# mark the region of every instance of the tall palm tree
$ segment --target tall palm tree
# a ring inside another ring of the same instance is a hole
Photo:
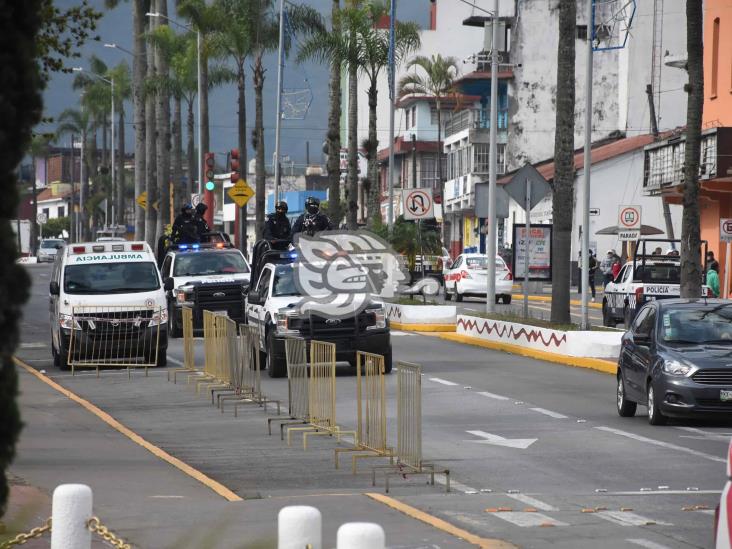
[[[698,177],[699,171],[701,132],[704,97],[703,92],[703,8],[701,3],[693,0],[686,1],[687,26],[687,50],[689,83],[686,88],[688,93],[686,143],[684,165],[684,181],[681,248],[681,282],[680,293],[682,297],[694,298],[701,296],[702,270],[700,252],[701,244],[700,235],[699,182]]]
[[[157,182],[157,148],[156,103],[154,94],[145,93],[145,164],[146,168],[145,189],[147,205],[145,211],[145,239],[151,246],[155,246],[157,226],[157,213],[153,205],[157,202],[158,189]],[[146,79],[154,79],[157,73],[156,68],[154,47],[146,48],[147,66]],[[147,27],[149,33],[155,32],[158,18],[149,17]]]
[[[437,117],[437,139],[438,143],[437,164],[437,175],[442,197],[443,219],[443,245],[448,246],[447,222],[445,222],[444,205],[445,190],[442,169],[442,136],[441,131],[443,98],[454,94],[454,82],[459,72],[457,58],[451,56],[445,57],[438,54],[430,57],[422,56],[417,56],[411,59],[406,65],[407,69],[420,68],[423,74],[416,72],[409,73],[400,79],[398,86],[398,96],[403,97],[410,94],[431,96],[435,98],[435,102]]]
[[[164,226],[171,222],[170,217],[170,175],[171,161],[170,95],[164,87],[157,91],[156,98],[156,146],[157,170],[158,208],[156,222],[155,243],[163,235]],[[169,75],[169,63],[167,57],[156,47],[155,54],[156,75],[165,76]],[[156,0],[156,12],[160,14],[158,21],[158,30],[167,27],[168,4],[167,0]]]
[[[116,167],[116,195],[115,199],[116,209],[114,222],[119,225],[126,225],[126,190],[124,164],[125,154],[125,102],[131,98],[132,94],[131,75],[129,66],[124,60],[109,71],[108,75],[115,80],[115,108],[118,119],[117,130],[118,134],[115,142],[117,150]]]
[[[341,95],[341,58],[336,54],[330,61],[329,104],[328,130],[327,137],[327,148],[328,152],[327,169],[329,182],[328,203],[328,212],[334,225],[339,227],[343,216],[341,201],[340,168],[340,150],[341,146],[340,137]],[[340,18],[340,0],[332,0],[331,13],[331,27],[330,32],[335,35],[339,35],[341,31]]]
[[[37,158],[43,158],[46,163],[52,141],[55,139],[55,135],[42,134],[37,134],[32,138],[28,152],[31,157],[34,172],[32,178],[32,192],[33,208],[30,239],[30,251],[31,255],[36,255],[38,240],[37,229],[37,225],[36,221],[38,213],[37,200],[37,188],[36,181],[37,179],[35,171]]]
[[[84,176],[80,184],[79,193],[81,203],[85,203],[88,194],[89,156],[88,137],[94,127],[91,115],[86,109],[79,110],[71,109],[66,109],[59,115],[58,120],[59,125],[56,130],[57,135],[74,135],[79,136],[82,143],[84,143],[84,154],[80,161],[80,169]],[[80,210],[81,225],[84,226],[86,220],[86,216],[83,210]],[[75,234],[75,227],[72,227],[74,235],[77,239],[83,239],[86,235],[79,235]],[[72,211],[74,208],[73,199],[72,201]]]
[[[554,256],[552,262],[552,291],[551,318],[553,322],[570,323],[569,293],[572,216],[567,214],[573,210],[574,164],[574,127],[575,91],[575,48],[576,0],[559,0],[559,35],[557,55],[557,82],[565,83],[557,87],[556,100],[555,144],[554,149],[555,171],[553,186],[553,217],[552,246]]]

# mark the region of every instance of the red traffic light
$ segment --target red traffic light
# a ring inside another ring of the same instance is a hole
[[[238,181],[240,177],[238,173],[236,172],[232,172],[230,178],[231,182],[234,183],[238,182]]]
[[[215,154],[210,152],[206,153],[205,152],[204,161],[206,166],[213,169],[215,165]]]
[[[234,172],[238,172],[240,167],[239,160],[232,157],[231,162],[231,171]]]
[[[239,157],[239,149],[232,149],[231,152],[231,157],[232,161],[236,159],[238,163]]]

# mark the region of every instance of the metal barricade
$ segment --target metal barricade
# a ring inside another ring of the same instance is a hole
[[[370,452],[352,455],[352,472],[356,473],[357,459],[371,457],[382,457],[389,458],[392,464],[394,455],[393,449],[387,446],[387,425],[384,368],[384,356],[365,352],[357,351],[357,431],[356,444],[354,448],[341,448],[335,449],[335,467],[339,468],[339,456],[341,452]]]
[[[214,326],[213,348],[214,354],[213,379],[199,383],[199,386],[206,386],[207,390],[211,392],[211,403],[214,404],[215,400],[215,394],[218,392],[231,392],[234,390],[231,382],[231,363],[237,359],[237,346],[236,342],[237,336],[237,326],[236,322],[227,317],[225,313],[218,312],[214,314],[213,322]]]
[[[147,368],[158,365],[160,337],[160,325],[166,321],[167,309],[150,307],[110,306],[83,305],[72,307],[67,360],[73,375],[77,369],[88,368],[95,368],[99,377],[100,368],[127,368],[129,378],[131,368],[143,367],[147,376]]]
[[[422,368],[418,365],[400,361],[397,365],[397,445],[396,453],[397,463],[392,467],[376,467],[372,469],[372,486],[376,483],[376,469],[385,469],[385,491],[389,493],[389,476],[394,475],[399,475],[405,478],[410,474],[425,474],[430,475],[430,482],[433,486],[435,473],[445,474],[446,491],[450,492],[450,471],[446,469],[438,469],[435,464],[423,462],[422,453],[422,399],[421,386]]]
[[[274,421],[280,422],[280,437],[284,441],[284,426],[309,424],[309,386],[307,352],[307,342],[302,337],[292,336],[287,336],[285,340],[285,346],[288,380],[288,416],[284,418],[268,418],[268,433],[272,435],[271,426]]]
[[[303,431],[303,448],[307,450],[308,435],[324,435],[335,436],[338,440],[345,435],[351,435],[355,441],[357,434],[353,431],[344,431],[337,425],[336,416],[336,345],[332,343],[313,340],[310,344],[310,374],[308,388],[308,416],[309,427],[295,428],[288,428],[287,443],[291,444],[291,432],[296,431]]]
[[[170,381],[170,374],[173,373],[173,381],[177,384],[177,373],[192,373],[200,371],[195,366],[195,342],[193,332],[193,313],[190,307],[184,306],[182,309],[182,322],[183,340],[184,358],[183,367],[170,370],[168,370],[168,381]]]
[[[191,377],[197,377],[196,392],[198,395],[201,383],[211,382],[216,379],[218,357],[217,336],[216,313],[204,309],[203,314],[204,357],[204,364],[203,375],[199,376],[193,375],[189,375],[189,381]]]

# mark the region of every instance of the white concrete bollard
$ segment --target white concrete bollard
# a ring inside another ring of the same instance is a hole
[[[303,549],[309,544],[315,549],[322,549],[322,515],[318,509],[310,506],[289,506],[281,509],[278,515],[278,549]]]
[[[337,535],[337,549],[385,549],[385,534],[383,529],[379,524],[369,523],[356,522],[343,524],[338,530]]]
[[[52,518],[51,549],[91,549],[91,533],[87,526],[88,521],[92,515],[92,491],[89,486],[81,484],[66,484],[58,486],[54,491],[52,502]]]

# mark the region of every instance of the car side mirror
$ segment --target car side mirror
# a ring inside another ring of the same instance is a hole
[[[167,291],[172,291],[174,288],[174,279],[169,277],[164,280],[164,290]]]
[[[253,304],[260,304],[261,302],[261,297],[259,292],[255,290],[253,290],[248,293],[247,299],[248,303]]]
[[[51,295],[58,296],[60,293],[60,288],[58,282],[54,281],[51,281],[49,285],[49,291]]]

